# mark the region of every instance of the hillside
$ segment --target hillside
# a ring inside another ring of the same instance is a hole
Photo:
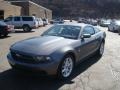
[[[43,6],[51,9],[52,11],[53,9],[53,15],[56,16],[69,17],[67,16],[72,17],[76,17],[80,16],[89,17],[111,17],[120,16],[120,0],[30,0],[32,1],[39,4]]]

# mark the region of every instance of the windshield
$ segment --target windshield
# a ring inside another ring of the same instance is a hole
[[[79,35],[81,28],[80,26],[76,26],[64,25],[57,25],[55,26],[54,26],[45,32],[44,32],[42,36],[46,36],[44,35],[51,36],[58,36],[66,38],[75,39],[77,39]]]

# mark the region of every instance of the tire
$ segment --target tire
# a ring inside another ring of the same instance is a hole
[[[18,71],[18,70],[14,65],[10,64],[12,70],[14,71]]]
[[[63,59],[59,66],[57,75],[58,79],[64,80],[68,79],[71,75],[74,69],[74,59],[72,55],[66,55]],[[69,61],[69,65],[68,63]]]
[[[23,27],[23,31],[26,32],[30,32],[32,30],[28,25],[24,25]]]
[[[104,51],[104,47],[105,43],[103,41],[100,45],[100,46],[97,52],[97,55],[101,57],[103,55]]]
[[[43,24],[43,27],[47,26],[45,25],[47,24]]]
[[[7,37],[8,35],[8,33],[4,33],[4,37]]]
[[[110,31],[110,28],[108,26],[108,31]]]

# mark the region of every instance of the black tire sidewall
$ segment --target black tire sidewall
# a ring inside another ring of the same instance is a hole
[[[7,33],[8,32],[4,33],[4,37],[5,37],[9,34]]]
[[[30,32],[31,30],[30,26],[27,25],[23,26],[24,33],[25,32]],[[24,29],[27,28],[27,30]]]
[[[100,53],[100,49],[102,44],[103,44],[105,48],[105,43],[102,41],[97,52],[98,56],[102,57],[100,56],[104,55]],[[103,53],[104,53],[104,52],[103,51]]]
[[[57,75],[58,79],[64,80],[69,79],[73,72],[74,71],[75,63],[74,59],[72,55],[65,55],[60,64],[57,71]],[[70,75],[68,77],[64,77],[61,72],[62,68],[62,65],[65,59],[69,57],[71,57],[73,62],[73,68]]]

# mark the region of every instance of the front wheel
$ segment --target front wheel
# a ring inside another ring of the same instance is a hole
[[[61,79],[65,79],[69,78],[73,71],[74,67],[74,58],[70,55],[66,55],[68,56],[65,56],[63,60],[59,66],[58,71],[58,77]]]

